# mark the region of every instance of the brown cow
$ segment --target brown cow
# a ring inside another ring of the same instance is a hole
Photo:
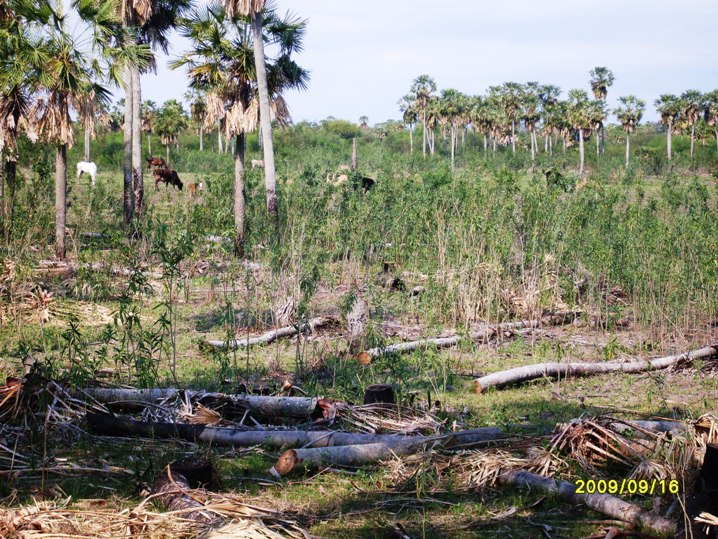
[[[167,166],[165,160],[161,157],[147,157],[146,160],[148,164],[147,165],[147,170],[150,170],[152,166],[163,168],[167,168]]]
[[[168,185],[171,184],[176,187],[181,191],[183,187],[183,183],[178,176],[176,171],[166,168],[158,168],[154,170],[154,174],[156,190],[158,190],[158,183],[161,181],[166,183],[166,189]]]
[[[195,196],[197,192],[201,192],[203,189],[203,182],[198,182],[200,183],[192,183],[188,184],[188,188],[190,195],[191,196]]]

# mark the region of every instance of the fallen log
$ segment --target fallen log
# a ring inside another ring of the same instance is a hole
[[[211,340],[207,341],[208,345],[216,348],[233,350],[238,348],[242,348],[265,344],[269,344],[281,338],[294,336],[303,333],[311,333],[317,328],[330,324],[333,320],[329,318],[318,317],[311,319],[305,323],[300,325],[294,325],[282,327],[265,333],[259,336],[242,339],[236,339],[229,342],[225,341]]]
[[[424,444],[410,439],[389,445],[382,443],[373,443],[369,444],[325,447],[304,449],[291,449],[284,452],[279,458],[273,469],[278,475],[283,476],[302,466],[308,468],[319,469],[329,467],[337,467],[356,468],[379,462],[397,456],[406,455],[417,451]]]
[[[172,466],[168,465],[155,480],[152,486],[151,492],[157,505],[166,510],[179,512],[182,518],[195,521],[208,526],[222,521],[223,519],[210,511],[206,510],[204,505],[196,500],[187,493],[191,491],[190,484],[183,474],[172,470]]]
[[[390,446],[396,445],[410,440],[417,443],[423,443],[431,441],[441,441],[443,446],[449,448],[466,447],[507,437],[500,429],[493,427],[466,430],[439,436],[412,436],[396,434],[367,434],[332,431],[268,430],[245,430],[176,423],[145,422],[104,414],[86,414],[89,429],[96,434],[112,436],[139,436],[151,438],[176,438],[194,442],[201,442],[225,446],[248,447],[259,445],[275,448],[308,446],[323,447],[380,443]]]
[[[317,411],[318,398],[302,397],[276,397],[256,395],[231,395],[220,393],[210,393],[201,391],[181,390],[172,388],[134,389],[110,388],[84,388],[71,393],[77,397],[88,396],[102,403],[110,405],[114,403],[126,404],[139,403],[150,404],[185,396],[193,400],[212,400],[231,404],[241,409],[245,409],[267,417],[311,418]]]
[[[487,375],[474,380],[476,393],[480,393],[491,387],[502,387],[535,379],[547,377],[554,378],[574,376],[586,376],[616,372],[631,373],[638,373],[653,370],[664,369],[683,361],[691,362],[696,359],[707,358],[718,355],[718,345],[705,347],[686,353],[648,360],[624,362],[620,361],[600,362],[575,362],[561,363],[555,362],[530,365],[515,368]]]
[[[476,341],[484,341],[505,331],[527,328],[535,328],[545,325],[561,325],[573,322],[582,313],[574,312],[552,314],[540,319],[509,322],[483,328],[470,334],[469,339]],[[362,353],[372,358],[376,358],[385,355],[403,353],[432,347],[438,349],[455,346],[465,337],[457,335],[452,336],[398,343],[384,347],[372,348]]]
[[[675,533],[676,524],[670,520],[645,510],[636,505],[609,494],[577,494],[575,484],[564,481],[550,478],[520,470],[510,470],[499,476],[499,482],[510,485],[528,487],[557,495],[567,501],[576,505],[583,504],[597,511],[616,519],[622,520],[663,535]]]

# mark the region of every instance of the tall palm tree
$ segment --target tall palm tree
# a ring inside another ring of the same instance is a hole
[[[580,157],[579,166],[579,175],[583,177],[585,169],[584,134],[591,132],[591,125],[590,108],[588,95],[584,90],[574,89],[568,93],[567,117],[572,127],[577,131],[579,138],[579,153]]]
[[[613,85],[615,78],[613,72],[608,68],[600,66],[590,71],[590,83],[595,99],[606,102],[608,88]],[[601,153],[605,155],[605,127],[602,122],[601,129]]]
[[[506,82],[500,88],[498,93],[499,97],[499,102],[503,109],[505,116],[511,127],[511,137],[512,153],[515,154],[516,150],[516,124],[519,118],[519,114],[521,109],[521,102],[524,90],[521,84],[514,82]]]
[[[204,123],[207,113],[207,109],[206,96],[201,92],[195,90],[191,90],[185,93],[185,98],[191,101],[190,108],[190,116],[195,125],[198,126],[200,141],[200,151],[203,151],[203,145]]]
[[[414,127],[418,119],[418,113],[414,105],[414,101],[410,95],[406,95],[400,100],[398,104],[402,113],[403,122],[409,127],[410,141],[410,153],[413,153],[413,133]]]
[[[705,117],[707,125],[713,128],[715,134],[717,147],[718,145],[718,90],[715,90],[705,95]]]
[[[532,167],[535,160],[537,146],[536,135],[536,129],[541,117],[540,112],[541,102],[540,93],[541,89],[537,82],[528,82],[525,86],[522,94],[520,115],[520,119],[524,121],[526,128],[529,132],[531,145],[531,155]]]
[[[543,130],[545,138],[544,147],[544,152],[553,154],[553,135],[559,131],[557,124],[558,120],[557,113],[558,105],[561,93],[561,90],[557,85],[540,85],[538,93],[541,103],[541,116],[543,123]]]
[[[265,7],[265,0],[222,0],[224,6],[230,19],[238,15],[250,18],[253,37],[253,47],[256,77],[259,102],[260,125],[264,162],[266,197],[267,195],[267,210],[270,216],[276,221],[278,217],[278,201],[276,193],[276,177],[272,134],[270,104],[270,96],[264,46],[264,39],[262,13]],[[301,46],[298,42],[292,49],[301,50]]]
[[[448,127],[450,132],[450,142],[451,170],[455,171],[455,156],[458,139],[458,132],[463,120],[466,107],[466,103],[465,96],[456,90],[452,89],[446,89],[442,91],[438,101],[438,107],[439,121]]]
[[[599,133],[601,133],[604,127],[604,123],[608,113],[605,100],[595,99],[589,102],[588,107],[588,114],[590,121],[592,134],[594,132],[596,139],[596,150],[597,160],[600,154],[599,141]]]
[[[429,141],[426,123],[428,105],[430,100],[437,88],[435,81],[428,75],[424,74],[419,76],[413,81],[410,89],[410,93],[413,97],[415,108],[420,112],[423,127],[422,150],[422,155],[426,158],[426,146]]]
[[[38,81],[39,98],[34,110],[34,114],[40,138],[56,145],[55,172],[56,176],[55,195],[56,235],[55,253],[57,258],[64,259],[66,255],[65,232],[66,234],[67,150],[74,142],[71,114],[71,110],[79,111],[81,104],[90,94],[95,99],[106,101],[110,98],[107,90],[92,81],[95,75],[87,64],[86,58],[69,36],[63,32],[54,32],[43,42],[47,57]]]
[[[662,124],[666,126],[667,132],[667,157],[670,162],[672,159],[672,140],[673,128],[681,113],[681,104],[679,98],[672,94],[661,94],[654,104],[660,116]]]
[[[193,11],[190,17],[183,21],[181,33],[192,41],[192,50],[171,64],[172,69],[187,66],[191,88],[207,93],[207,111],[204,127],[210,127],[221,121],[227,136],[235,138],[235,177],[234,186],[235,256],[244,257],[245,227],[245,203],[244,188],[246,133],[254,131],[259,123],[261,114],[256,80],[255,57],[252,50],[254,42],[248,39],[250,22],[245,16],[230,17],[225,9],[217,4]],[[306,22],[290,15],[280,19],[274,11],[265,11],[263,29],[267,42],[279,44],[280,55],[266,67],[272,97],[271,110],[279,123],[286,123],[290,116],[281,94],[290,88],[305,89],[309,73],[294,62],[291,57],[301,43],[306,27]]]
[[[704,108],[704,97],[702,93],[696,90],[688,90],[682,94],[680,98],[681,106],[681,115],[687,124],[691,131],[691,136],[690,153],[691,163],[693,163],[694,157],[695,128],[700,118]]]
[[[626,160],[625,165],[628,169],[630,156],[630,135],[635,131],[638,124],[642,118],[645,110],[645,102],[637,98],[633,95],[619,97],[619,101],[621,105],[613,111],[626,132]]]

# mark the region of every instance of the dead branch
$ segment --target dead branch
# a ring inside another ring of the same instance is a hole
[[[718,345],[714,346],[707,346],[700,349],[681,354],[648,360],[622,362],[624,361],[598,362],[577,362],[561,363],[555,362],[530,365],[502,371],[478,378],[474,380],[477,393],[481,393],[490,387],[500,387],[545,377],[556,378],[574,376],[588,376],[615,372],[636,373],[667,368],[680,362],[691,362],[696,359],[707,358],[714,356],[718,353]]]
[[[571,323],[581,314],[577,312],[566,312],[553,314],[540,319],[503,323],[493,326],[488,326],[470,334],[469,339],[476,341],[485,341],[503,332],[525,328],[535,328],[545,325],[559,325]],[[402,353],[433,347],[438,349],[456,346],[463,337],[458,335],[453,336],[405,342],[387,346],[374,348],[363,352],[371,358],[379,357],[384,355]]]
[[[279,339],[296,335],[303,333],[311,333],[317,328],[328,325],[332,322],[331,318],[318,317],[311,319],[305,323],[300,325],[294,325],[282,327],[265,333],[259,336],[242,339],[229,341],[223,341],[211,340],[207,341],[208,345],[216,348],[233,350],[239,348],[250,347],[256,345],[269,344]]]

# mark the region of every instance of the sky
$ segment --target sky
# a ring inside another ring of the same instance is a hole
[[[718,1],[712,0],[494,0],[274,0],[281,15],[288,10],[308,21],[304,50],[295,60],[311,72],[308,90],[285,95],[294,121],[318,121],[331,116],[357,122],[360,116],[367,115],[371,124],[402,117],[396,102],[409,91],[412,82],[420,73],[432,76],[440,89],[453,88],[470,95],[484,94],[490,86],[508,81],[558,84],[565,94],[574,87],[589,90],[589,71],[596,66],[607,66],[616,76],[607,98],[610,109],[616,108],[618,96],[633,94],[647,102],[646,122],[658,119],[652,104],[661,93],[679,94],[688,89],[710,91],[718,88]],[[175,33],[169,57],[158,56],[158,74],[142,76],[143,97],[160,104],[170,98],[181,99],[187,85],[185,73],[169,70],[166,63],[186,50],[190,44]]]

